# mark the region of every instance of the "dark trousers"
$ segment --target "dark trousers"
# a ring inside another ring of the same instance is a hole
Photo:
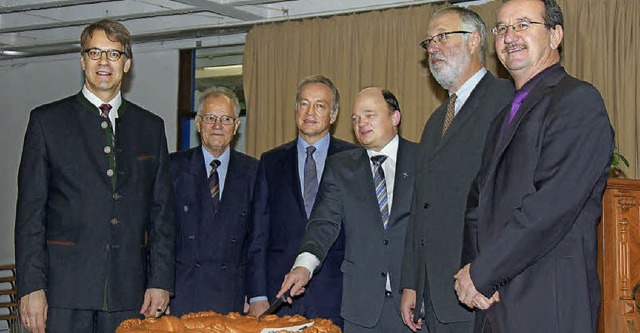
[[[369,328],[357,325],[346,320],[344,322],[344,333],[411,333],[411,330],[406,326],[402,320],[399,310],[396,306],[391,296],[386,296],[384,302],[382,312],[378,321],[374,327]],[[420,332],[426,331],[423,328]]]
[[[473,318],[467,321],[448,323],[444,323],[440,321],[436,318],[434,310],[430,299],[425,298],[426,301],[425,318],[423,322],[425,323],[429,333],[474,333],[474,322]]]
[[[46,328],[46,333],[114,333],[116,329],[123,320],[134,318],[142,318],[137,310],[114,311],[113,312],[89,310],[65,309],[49,307]]]

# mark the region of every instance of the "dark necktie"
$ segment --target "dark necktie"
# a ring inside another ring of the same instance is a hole
[[[215,212],[217,212],[218,207],[219,203],[219,177],[217,169],[221,162],[218,160],[213,160],[210,164],[212,168],[208,178],[210,192],[212,200],[212,204]]]
[[[318,189],[317,170],[316,162],[313,157],[313,153],[317,150],[314,146],[308,146],[306,149],[306,157],[304,167],[304,188],[303,197],[305,209],[308,218],[309,216],[314,204]]]
[[[378,155],[371,157],[374,167],[374,183],[376,195],[378,201],[381,219],[385,230],[387,229],[389,215],[387,189],[384,171],[382,167],[382,163],[386,160],[387,156],[383,155]]]
[[[515,93],[514,98],[511,105],[511,108],[508,120],[505,125],[505,128],[508,127],[515,117],[524,99],[528,96],[528,92],[525,90],[520,90]]]
[[[443,124],[441,136],[444,136],[447,130],[450,126],[454,118],[455,114],[455,103],[457,99],[457,95],[455,93],[450,96],[448,105]]]
[[[114,134],[113,125],[109,117],[110,109],[111,111],[112,107],[110,104],[101,104],[99,108],[101,112],[101,116],[107,121],[110,126],[109,125],[109,130],[111,134],[111,141],[112,145],[115,145],[115,138]]]

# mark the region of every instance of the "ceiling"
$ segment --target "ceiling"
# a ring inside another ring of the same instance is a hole
[[[421,4],[437,0],[279,0],[67,0],[0,0],[0,59],[7,59],[77,52],[80,48],[78,44],[79,35],[85,26],[102,18],[111,18],[123,22],[132,33],[135,44],[245,33],[254,25],[259,23],[347,13]],[[463,1],[448,0],[453,3]]]

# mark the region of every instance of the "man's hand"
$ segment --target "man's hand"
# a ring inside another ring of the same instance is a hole
[[[414,323],[414,315],[413,311],[416,305],[416,291],[411,289],[403,289],[400,306],[401,313],[403,322],[414,332],[422,328],[422,318],[418,319],[417,323]]]
[[[261,315],[265,311],[268,309],[269,305],[268,301],[256,301],[251,303],[250,304],[248,314],[257,317]]]
[[[146,319],[147,318],[155,318],[159,317],[167,311],[169,302],[169,292],[165,290],[157,288],[150,288],[145,291],[143,304],[141,308],[139,313],[144,315]]]
[[[311,272],[307,269],[299,265],[289,272],[285,277],[280,290],[276,296],[276,298],[281,297],[289,289],[291,297],[300,295],[304,293],[305,289],[304,287],[309,283],[310,277]],[[287,300],[287,302],[292,303],[292,299],[290,296]]]
[[[46,324],[48,309],[48,304],[44,290],[40,289],[24,296],[20,300],[20,315],[22,323],[28,331],[35,333],[45,333]]]
[[[455,290],[458,296],[459,301],[472,309],[477,308],[481,310],[485,310],[491,307],[495,302],[499,302],[499,293],[496,291],[490,299],[478,292],[473,283],[470,276],[470,264],[466,264],[454,277],[455,279],[454,286]]]

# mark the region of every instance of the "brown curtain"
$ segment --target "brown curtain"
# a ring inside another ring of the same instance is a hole
[[[322,74],[331,78],[341,92],[340,113],[333,134],[348,141],[354,141],[349,118],[354,97],[361,87],[372,85],[385,87],[395,93],[399,100],[402,111],[401,134],[408,139],[418,142],[425,122],[446,97],[446,93],[431,77],[425,62],[426,52],[417,45],[424,37],[430,15],[441,6],[423,5],[413,7],[263,25],[253,28],[247,35],[244,59],[244,85],[247,107],[247,151],[254,156],[294,138],[296,134],[294,119],[295,92],[298,82],[307,75]],[[599,89],[605,99],[612,123],[616,131],[616,142],[620,150],[630,161],[631,167],[624,170],[629,178],[639,178],[639,142],[640,119],[636,114],[640,92],[638,81],[640,65],[638,61],[640,21],[640,0],[559,0],[565,16],[565,35],[563,64],[569,73],[590,82]],[[492,27],[501,2],[496,1],[471,7],[484,19],[488,27]],[[489,33],[486,66],[493,73],[503,77],[509,76],[497,60],[493,44],[494,37]]]

